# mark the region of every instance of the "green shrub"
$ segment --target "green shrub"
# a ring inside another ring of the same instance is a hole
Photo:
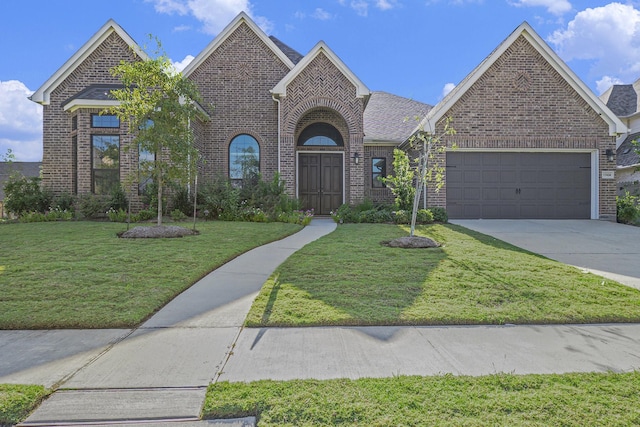
[[[4,189],[5,194],[4,205],[5,209],[9,212],[18,215],[24,212],[36,212],[43,213],[50,207],[52,200],[52,194],[47,190],[40,187],[41,178],[33,177],[28,178],[15,173],[10,175],[9,179],[5,182]]]
[[[180,209],[174,209],[170,214],[173,221],[181,221],[187,218],[187,214],[186,216]]]
[[[128,210],[128,199],[124,190],[119,184],[118,186],[113,189],[110,195],[109,203],[109,207],[117,211],[120,210]]]
[[[434,217],[432,211],[427,209],[419,209],[416,214],[416,222],[422,224],[429,224],[434,222]]]
[[[638,205],[638,197],[631,195],[627,190],[624,196],[616,196],[617,208],[617,221],[621,223],[632,224],[636,222],[640,217],[640,208]]]
[[[171,201],[171,205],[173,210],[179,210],[185,217],[190,217],[193,213],[193,198],[190,194],[189,189],[185,186],[179,186],[174,189],[172,194]],[[172,211],[171,215],[173,216],[173,211]]]
[[[336,211],[332,211],[331,214],[332,219],[337,223],[355,223],[359,222],[360,216],[359,212],[354,208],[347,204],[342,204]]]
[[[403,210],[399,210],[392,213],[393,215],[393,219],[396,224],[409,224],[411,221],[411,212],[409,211]]]
[[[109,199],[102,196],[91,194],[85,194],[78,197],[76,201],[76,212],[80,212],[83,217],[89,219],[96,218],[103,215],[110,207],[110,203]]]
[[[441,223],[447,223],[448,221],[448,215],[445,208],[440,207],[432,207],[427,210],[431,211],[433,217],[433,221]]]
[[[75,197],[68,193],[63,193],[58,195],[54,198],[53,207],[63,211],[73,212],[75,203]]]
[[[127,211],[123,209],[121,209],[115,210],[114,208],[110,208],[106,213],[107,216],[111,222],[126,222],[127,220]]]
[[[393,222],[393,218],[390,210],[386,209],[371,209],[360,212],[359,217],[359,222],[364,223],[382,223]]]

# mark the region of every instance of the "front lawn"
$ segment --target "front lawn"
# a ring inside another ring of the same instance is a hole
[[[50,390],[38,385],[22,385],[0,384],[0,426],[11,426],[25,419],[40,403],[45,398],[50,394]]]
[[[281,223],[214,222],[197,223],[201,235],[181,238],[159,239],[118,239],[116,233],[125,229],[126,225],[106,222],[69,222],[0,224],[0,329],[99,328],[132,327],[140,323],[198,280],[219,266],[254,247],[276,240],[300,230],[300,226]]]
[[[640,322],[640,291],[520,249],[491,237],[454,225],[434,225],[418,227],[417,233],[443,243],[443,247],[435,249],[402,249],[383,246],[379,242],[408,234],[404,226],[360,224],[346,224],[338,227],[335,232],[304,247],[281,265],[262,289],[247,318],[247,326],[381,325],[498,324]]]
[[[620,374],[610,373],[586,373],[555,375],[531,375],[521,376],[504,374],[476,377],[446,375],[433,377],[401,376],[381,379],[331,380],[260,381],[249,383],[217,383],[209,387],[203,412],[206,419],[257,416],[259,427],[274,426],[484,426],[492,425],[511,426],[628,426],[640,424],[640,372]]]

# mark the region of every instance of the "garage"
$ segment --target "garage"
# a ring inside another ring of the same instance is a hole
[[[591,211],[591,153],[543,152],[448,152],[447,156],[446,177],[446,189],[447,211],[451,219],[589,219]]]

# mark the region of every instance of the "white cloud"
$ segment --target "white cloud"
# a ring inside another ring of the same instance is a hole
[[[182,61],[176,62],[172,62],[173,65],[176,70],[180,72],[184,70],[189,63],[194,59],[194,56],[190,55],[186,55],[184,59]]]
[[[182,25],[174,27],[172,31],[175,32],[181,32],[191,30],[191,26],[187,25]]]
[[[601,79],[596,82],[596,86],[598,94],[599,95],[603,94],[606,90],[610,88],[611,86],[619,84],[623,84],[623,81],[617,78],[609,76],[603,76],[602,79]]]
[[[321,8],[316,8],[311,16],[315,18],[315,19],[322,20],[328,20],[332,18],[332,15],[328,12]]]
[[[215,35],[221,31],[237,14],[243,11],[249,15],[265,32],[269,32],[273,28],[273,24],[266,18],[261,16],[254,16],[252,13],[252,6],[249,0],[144,0],[153,4],[156,11],[160,13],[168,14],[191,15],[199,21],[203,23],[203,31],[209,34]]]
[[[454,83],[446,83],[443,88],[442,93],[442,98],[443,98],[449,94],[456,86]]]
[[[566,28],[554,32],[548,39],[554,45],[562,58],[566,61],[570,61],[574,59],[594,61],[590,73],[598,77],[607,76],[611,79],[616,79],[624,81],[632,81],[636,80],[640,71],[640,11],[636,10],[631,4],[625,5],[614,2],[602,7],[588,8],[580,12],[568,23]]]
[[[352,0],[350,4],[350,7],[355,10],[358,15],[367,17],[368,13],[368,7],[369,5],[367,1],[361,0]]]
[[[0,81],[0,123],[0,156],[4,156],[9,148],[14,152],[17,161],[40,161],[42,157],[42,107],[27,98],[34,93],[26,87],[22,82],[15,80]]]
[[[567,0],[514,0],[509,2],[511,5],[519,7],[523,6],[528,7],[545,7],[549,13],[556,15],[561,15],[572,10],[572,4]]]
[[[376,3],[376,7],[381,10],[388,10],[393,8],[397,5],[395,0],[377,0]]]

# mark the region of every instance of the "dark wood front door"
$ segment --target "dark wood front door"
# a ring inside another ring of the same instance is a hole
[[[312,153],[306,154],[301,153],[299,156],[299,173],[298,177],[299,189],[299,198],[301,199],[304,209],[314,209],[315,214],[322,215],[328,215],[342,204],[343,200],[343,158],[342,154],[336,153]]]

